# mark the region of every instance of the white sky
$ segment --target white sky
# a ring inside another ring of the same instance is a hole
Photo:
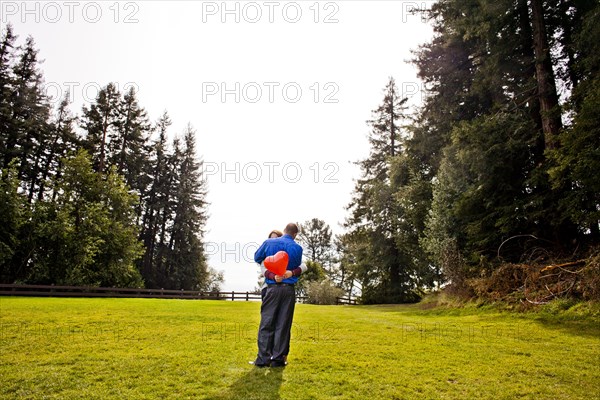
[[[32,34],[40,51],[48,95],[63,95],[70,87],[74,114],[80,114],[81,106],[95,97],[99,88],[114,81],[123,92],[130,84],[137,88],[139,100],[153,122],[167,109],[172,120],[171,135],[181,134],[189,122],[197,131],[197,151],[206,163],[210,208],[206,239],[210,266],[225,272],[224,290],[246,291],[255,288],[258,270],[252,261],[254,251],[272,229],[282,229],[289,221],[300,222],[316,217],[325,220],[338,234],[359,170],[351,163],[369,155],[366,120],[380,103],[389,75],[395,78],[399,89],[416,105],[422,100],[415,67],[407,63],[414,48],[430,39],[433,30],[418,16],[407,13],[412,8],[430,6],[431,1],[226,1],[28,1],[1,1],[0,10],[2,29],[9,21],[19,36],[18,44]]]

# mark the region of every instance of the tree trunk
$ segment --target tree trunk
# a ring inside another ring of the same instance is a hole
[[[562,126],[555,81],[545,25],[544,19],[543,0],[531,0],[534,53],[535,57],[536,75],[542,125],[545,141],[545,149],[552,149],[557,147],[557,136]]]
[[[104,169],[106,152],[105,148],[106,146],[106,141],[108,126],[108,112],[107,112],[104,117],[104,121],[102,129],[102,136],[100,146],[100,155],[98,171],[99,173],[103,173]]]
[[[519,0],[518,7],[519,28],[521,29],[521,46],[522,56],[525,61],[527,66],[524,73],[527,78],[535,76],[535,59],[533,41],[533,36],[529,14],[528,0]],[[533,89],[523,93],[523,98],[518,99],[519,104],[527,102],[529,115],[534,122],[536,127],[540,131],[542,131],[542,122],[540,114],[540,110],[539,101],[535,98],[537,90]],[[543,147],[543,143],[539,143],[542,147]]]
[[[390,112],[390,133],[391,149],[390,153],[391,157],[395,157],[395,136],[394,115],[394,96],[393,98],[394,93],[391,93]]]

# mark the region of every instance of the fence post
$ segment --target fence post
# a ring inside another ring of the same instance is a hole
[[[246,301],[249,301],[249,293],[247,290],[246,295]]]
[[[235,293],[236,292],[232,291],[232,301],[235,301]]]

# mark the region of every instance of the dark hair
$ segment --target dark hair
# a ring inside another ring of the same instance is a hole
[[[285,228],[284,231],[284,233],[289,234],[293,236],[297,235],[299,231],[297,224],[293,223],[288,223]]]
[[[272,238],[271,237],[272,234],[276,234],[278,238],[279,237],[283,236],[283,233],[281,231],[277,230],[273,230],[269,233],[268,238]]]

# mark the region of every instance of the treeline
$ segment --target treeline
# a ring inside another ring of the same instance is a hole
[[[492,277],[506,263],[546,265],[554,260],[572,260],[596,254],[600,237],[600,74],[600,8],[596,0],[438,0],[427,10],[420,10],[434,26],[434,38],[414,51],[414,63],[425,86],[422,105],[414,115],[409,115],[393,78],[386,84],[383,100],[370,121],[370,155],[358,163],[363,170],[348,208],[347,233],[340,238],[341,254],[340,265],[362,284],[363,302],[407,302],[417,300],[424,290],[447,284],[457,292],[473,296],[477,279]],[[513,289],[524,291],[522,269],[509,279],[521,280]],[[569,293],[581,296],[586,292],[573,282]]]
[[[69,109],[69,94],[54,108],[45,93],[42,73],[39,68],[38,52],[31,36],[21,46],[9,24],[2,34],[0,45],[0,251],[0,282],[8,283],[79,285],[181,289],[209,289],[222,281],[222,277],[207,266],[202,243],[206,214],[206,190],[195,148],[195,131],[189,125],[182,137],[169,141],[170,120],[166,112],[155,123],[151,123],[145,111],[139,104],[133,89],[121,94],[113,83],[105,86],[91,104],[84,106],[80,116],[74,116]]]

